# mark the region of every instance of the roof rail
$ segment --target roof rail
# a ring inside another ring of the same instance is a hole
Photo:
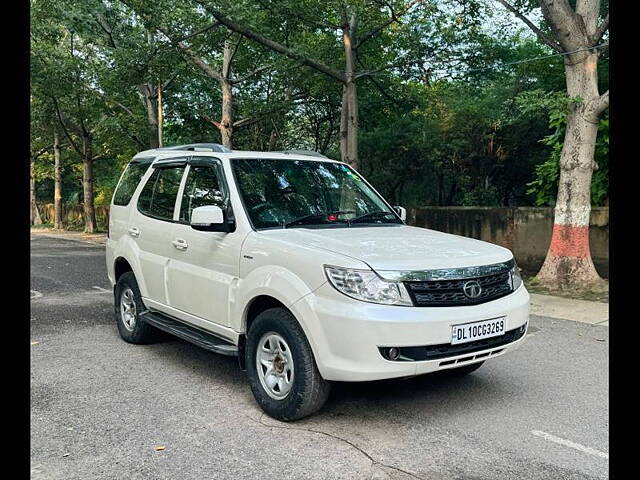
[[[230,153],[233,151],[222,145],[215,143],[192,143],[194,144],[189,144],[166,147],[159,148],[158,150],[168,150],[205,151],[209,151],[223,153]]]
[[[276,151],[273,153],[280,153],[291,154],[302,155],[318,157],[324,158],[328,158],[328,157],[321,153],[316,151],[310,150],[282,150],[280,151]]]

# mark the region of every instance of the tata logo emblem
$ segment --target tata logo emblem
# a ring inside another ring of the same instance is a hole
[[[472,298],[476,298],[480,296],[482,291],[481,285],[475,280],[467,281],[463,286],[463,291],[467,297]]]

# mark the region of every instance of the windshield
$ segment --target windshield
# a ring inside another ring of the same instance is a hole
[[[232,163],[238,186],[249,216],[255,228],[289,228],[303,226],[330,227],[347,227],[360,225],[401,224],[401,220],[373,190],[369,187],[357,173],[344,164],[321,161],[299,160],[251,159],[234,159]]]

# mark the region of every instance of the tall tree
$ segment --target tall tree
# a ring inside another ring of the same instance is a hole
[[[533,23],[515,6],[504,0],[497,0],[529,27],[543,43],[564,56],[567,94],[574,101],[570,103],[565,136],[560,159],[560,176],[551,243],[543,266],[537,276],[542,283],[551,287],[582,288],[596,285],[600,280],[591,257],[589,245],[589,226],[591,206],[591,179],[596,165],[594,159],[599,117],[609,104],[609,91],[599,94],[597,69],[599,56],[602,50],[600,43],[609,26],[608,12],[603,16],[600,0],[575,0],[575,8],[566,0],[539,0],[539,6],[550,31],[545,31]]]
[[[162,137],[163,105],[162,94],[175,79],[176,58],[159,46],[154,31],[147,31],[136,19],[124,2],[108,2],[104,0],[89,0],[93,2],[85,8],[91,12],[90,21],[81,25],[85,38],[100,46],[108,56],[119,77],[115,82],[123,84],[125,91],[134,84],[144,106],[148,141],[143,146],[156,149],[162,145]],[[116,98],[118,93],[111,90],[105,99],[120,110],[135,116],[130,106],[126,106]],[[137,143],[137,137],[133,137]]]
[[[35,164],[38,158],[50,148],[49,146],[36,150],[31,149],[30,162],[30,225],[40,225],[43,223],[38,208],[35,187],[36,187]]]
[[[54,229],[63,229],[62,214],[63,216],[62,207],[62,169],[61,146],[60,144],[58,130],[54,129],[54,136],[53,146],[54,154]]]
[[[340,148],[342,160],[357,168],[358,164],[358,132],[359,120],[356,82],[360,79],[391,68],[407,64],[406,58],[385,65],[374,70],[357,70],[355,64],[358,50],[364,43],[377,37],[388,27],[395,23],[400,23],[400,18],[410,12],[413,7],[423,0],[413,0],[409,2],[384,2],[389,11],[388,17],[381,21],[377,17],[378,23],[370,25],[369,29],[361,32],[359,28],[363,17],[372,20],[362,12],[372,9],[372,5],[355,1],[353,5],[347,5],[341,2],[337,5],[328,5],[334,9],[333,14],[337,13],[337,21],[320,21],[310,20],[308,13],[294,10],[293,15],[303,22],[311,23],[313,28],[340,34],[343,53],[343,65],[340,70],[331,66],[319,59],[304,53],[300,49],[292,48],[261,33],[243,23],[236,22],[206,1],[195,0],[221,24],[234,31],[260,44],[301,64],[311,68],[342,84],[342,105],[340,123]],[[380,3],[376,7],[380,13]],[[403,57],[410,56],[406,51]]]

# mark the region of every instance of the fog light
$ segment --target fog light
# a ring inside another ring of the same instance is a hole
[[[397,360],[400,354],[400,353],[399,349],[395,347],[391,347],[390,349],[389,347],[387,354],[389,359],[392,360]]]

